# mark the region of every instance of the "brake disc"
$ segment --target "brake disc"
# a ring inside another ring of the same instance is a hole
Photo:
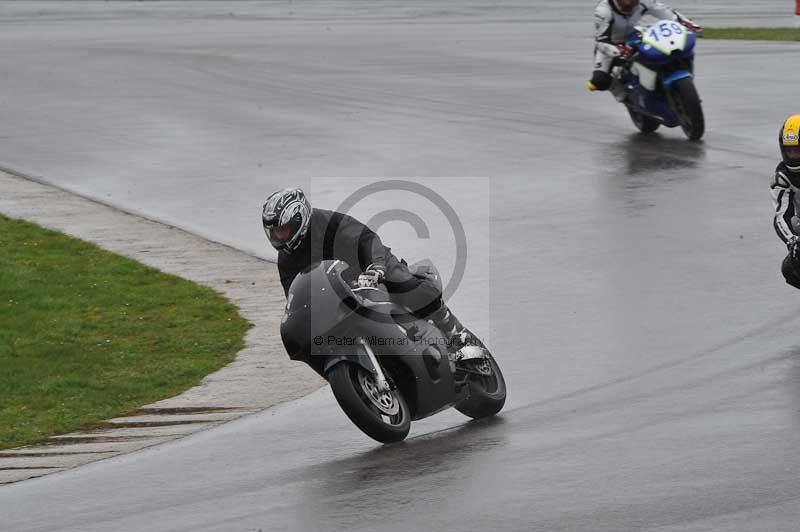
[[[377,384],[375,380],[374,375],[360,368],[358,375],[358,379],[362,389],[369,400],[375,406],[383,413],[390,416],[396,415],[400,409],[400,405],[392,391],[382,391],[378,389]]]

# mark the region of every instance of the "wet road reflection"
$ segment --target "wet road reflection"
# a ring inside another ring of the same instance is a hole
[[[705,161],[705,145],[704,141],[690,142],[680,137],[672,136],[663,136],[657,132],[650,135],[642,135],[634,132],[624,138],[620,146],[624,151],[624,160],[627,165],[626,175],[644,178],[646,176],[652,179],[664,179],[668,180],[676,174],[686,176],[695,175],[695,172],[681,171],[695,169]],[[677,128],[672,132],[679,132]]]

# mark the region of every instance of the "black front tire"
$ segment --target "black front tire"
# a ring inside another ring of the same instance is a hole
[[[364,379],[374,378],[370,372],[355,364],[348,362],[340,362],[326,374],[337,402],[348,417],[358,428],[370,437],[382,443],[392,443],[401,441],[405,439],[410,429],[411,416],[409,408],[398,390],[390,390],[392,404],[397,406],[397,413],[392,415],[385,413],[374,401],[370,400],[369,383],[365,386]]]
[[[682,128],[686,136],[691,140],[698,140],[704,135],[704,117],[701,102],[693,81],[691,78],[684,78],[673,82],[671,89],[672,100]]]
[[[486,376],[469,373],[467,384],[469,388],[468,397],[454,406],[458,411],[465,415],[474,419],[479,419],[492,416],[500,412],[506,402],[506,385],[502,372],[491,354],[487,352],[487,357],[485,362],[491,370],[491,375]]]
[[[644,134],[649,134],[657,130],[661,124],[657,119],[643,114],[628,107],[627,107],[631,120],[640,132]]]

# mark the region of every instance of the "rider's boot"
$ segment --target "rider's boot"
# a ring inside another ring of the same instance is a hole
[[[447,343],[448,351],[455,360],[460,360],[471,353],[463,348],[472,346],[477,347],[482,350],[486,348],[481,341],[463,325],[443,302],[441,307],[429,315],[428,319],[445,334]]]

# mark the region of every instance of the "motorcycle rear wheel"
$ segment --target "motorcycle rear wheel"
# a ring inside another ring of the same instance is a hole
[[[469,393],[466,399],[455,405],[456,409],[463,414],[474,419],[486,418],[497,414],[504,406],[506,399],[506,384],[502,373],[498,365],[487,349],[487,356],[482,363],[483,372],[489,370],[491,374],[487,375],[479,375],[472,372],[468,373],[467,384],[469,388]]]
[[[348,417],[360,430],[373,439],[382,443],[392,443],[402,441],[409,433],[411,417],[409,408],[398,390],[383,392],[378,391],[374,375],[358,365],[348,362],[340,362],[327,372],[327,377],[337,402]]]
[[[691,140],[698,140],[704,135],[704,117],[700,99],[695,87],[693,80],[690,78],[684,78],[674,82],[671,88],[672,100],[682,128],[686,136]]]
[[[628,112],[632,121],[639,131],[644,134],[649,134],[657,130],[661,124],[658,120],[627,107]]]

